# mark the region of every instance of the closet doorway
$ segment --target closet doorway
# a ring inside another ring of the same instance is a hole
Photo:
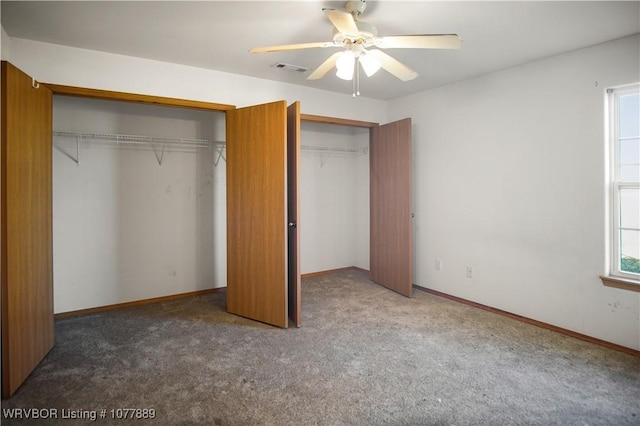
[[[303,120],[301,124],[301,165],[300,169],[301,203],[301,265],[303,276],[313,276],[331,271],[354,267],[369,272],[370,261],[369,236],[370,232],[369,171],[369,129],[358,127],[314,122]]]
[[[370,216],[369,251],[369,268],[371,280],[407,297],[412,297],[412,268],[413,250],[412,227],[412,126],[410,118],[381,125],[376,123],[302,114],[301,119],[307,122],[369,129],[369,212]]]
[[[52,122],[53,95],[67,96],[196,109],[213,112],[225,112],[236,107],[229,105],[123,93],[39,83],[7,62],[2,61],[2,143],[0,166],[2,179],[0,255],[2,264],[2,395],[6,399],[13,394],[54,345],[53,287],[52,168],[53,143]],[[166,159],[160,151],[148,152],[150,160],[160,163]],[[69,161],[75,161],[69,149]]]

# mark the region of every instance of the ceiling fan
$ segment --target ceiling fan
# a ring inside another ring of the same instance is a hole
[[[330,70],[336,66],[338,77],[345,80],[353,80],[353,96],[359,95],[359,79],[360,65],[368,77],[374,75],[381,67],[402,81],[410,81],[417,77],[418,73],[380,49],[404,48],[409,49],[457,49],[461,47],[461,41],[457,34],[431,34],[388,36],[378,37],[376,28],[372,25],[358,19],[366,7],[366,0],[354,0],[345,2],[345,11],[324,8],[323,12],[334,26],[333,41],[304,43],[255,48],[250,49],[250,53],[262,53],[303,49],[335,47],[342,48],[342,51],[334,53],[312,72],[306,79],[311,80],[316,80],[321,78]]]

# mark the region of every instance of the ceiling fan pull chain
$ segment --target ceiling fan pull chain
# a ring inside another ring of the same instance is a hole
[[[356,95],[359,96],[360,96],[359,86],[360,80],[360,57],[358,57],[355,64],[356,68]]]
[[[356,74],[352,80],[352,97],[356,98],[356,90],[357,72]],[[355,62],[354,61],[354,65],[357,69],[357,58]]]

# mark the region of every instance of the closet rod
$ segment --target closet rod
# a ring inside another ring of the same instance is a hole
[[[345,155],[355,155],[364,154],[367,152],[366,148],[360,148],[362,149],[355,148],[328,146],[321,146],[301,145],[301,150],[314,152],[322,154],[325,153],[333,153]]]
[[[155,148],[167,146],[191,148],[205,148],[213,145],[217,147],[218,153],[215,163],[216,167],[220,159],[226,160],[223,151],[226,145],[224,141],[215,141],[204,139],[173,138],[136,135],[114,134],[53,131],[53,137],[73,139],[78,145],[80,141],[88,141],[92,140],[101,143],[110,143],[118,145],[145,145]],[[319,154],[335,154],[348,156],[366,154],[368,148],[355,148],[347,147],[325,146],[301,145],[301,150],[307,152]],[[77,152],[76,158],[71,158],[77,163]],[[76,151],[80,148],[77,145]]]
[[[212,141],[204,139],[195,139],[175,138],[159,137],[136,135],[111,134],[93,133],[82,133],[54,131],[53,136],[69,138],[79,138],[83,140],[92,140],[104,142],[108,142],[118,144],[136,144],[145,145],[166,144],[187,147],[207,147],[212,144],[224,144],[224,142]]]
[[[128,145],[140,145],[149,147],[153,150],[159,165],[161,167],[166,147],[171,147],[178,150],[185,149],[189,149],[206,148],[210,146],[216,146],[218,154],[213,166],[217,166],[221,158],[226,161],[225,157],[222,152],[225,146],[225,142],[196,139],[172,138],[135,135],[91,133],[84,133],[53,131],[52,134],[59,139],[64,138],[75,141],[75,157],[67,150],[60,146],[54,144],[62,153],[79,165],[80,145],[80,141],[86,141],[91,140],[101,144]]]

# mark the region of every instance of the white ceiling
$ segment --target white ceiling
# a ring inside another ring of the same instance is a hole
[[[170,62],[297,84],[350,94],[352,83],[338,79],[332,71],[319,81],[307,81],[306,76],[336,50],[332,48],[254,55],[247,52],[252,47],[331,40],[332,26],[321,11],[325,7],[343,9],[344,2],[326,1],[246,1],[108,2],[6,1],[1,2],[2,25],[9,36]],[[363,96],[380,99],[390,99],[554,55],[635,34],[640,32],[640,1],[567,2],[541,1],[532,2],[514,1],[485,2],[441,1],[367,1],[367,9],[360,19],[375,24],[380,35],[457,33],[464,41],[461,50],[432,50],[394,49],[386,52],[419,72],[418,79],[403,83],[382,70],[370,79],[363,75],[360,88]],[[311,68],[306,74],[271,68],[277,61]]]

